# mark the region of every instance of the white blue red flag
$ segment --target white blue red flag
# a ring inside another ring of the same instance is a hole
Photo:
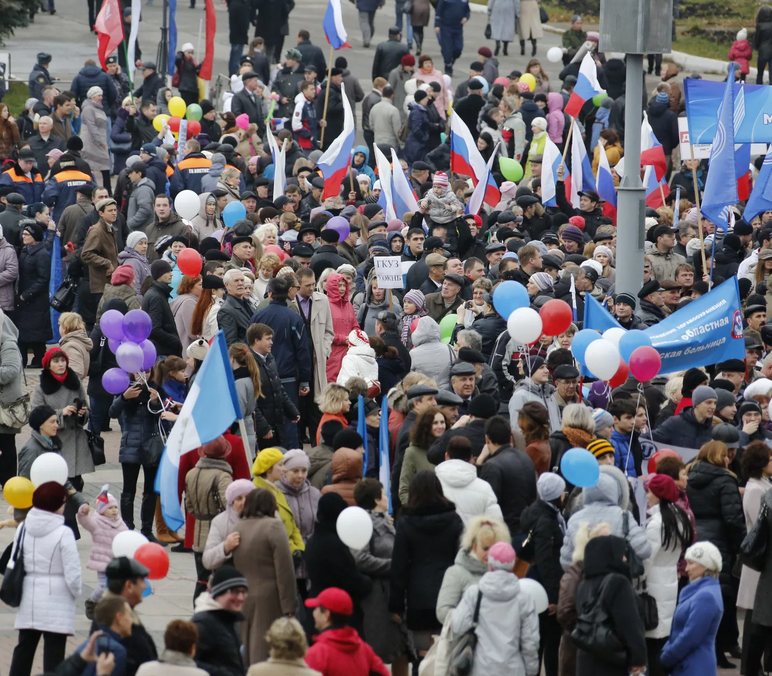
[[[274,168],[273,191],[273,201],[276,201],[279,197],[284,195],[286,184],[286,175],[285,170],[286,164],[285,141],[280,149],[279,146],[268,124],[266,127],[266,133],[273,160]]]
[[[649,123],[646,111],[644,115],[641,128],[641,167],[654,166],[657,181],[661,181],[665,175],[667,170],[667,163],[663,147],[656,137]]]
[[[566,196],[574,208],[580,208],[580,192],[590,190],[595,191],[596,187],[592,169],[592,164],[587,154],[581,134],[576,120],[571,119],[574,126],[571,142],[571,174],[564,178]]]
[[[323,28],[327,39],[330,45],[336,50],[343,48],[350,48],[351,46],[347,41],[347,35],[342,18],[342,13],[341,0],[328,0],[328,4],[323,21]]]
[[[451,114],[451,169],[454,173],[463,175],[470,176],[475,188],[480,180],[485,182],[485,190],[483,201],[494,208],[499,202],[501,197],[499,189],[486,167],[486,163],[479,151],[472,135],[463,120],[457,114]]]
[[[580,66],[576,84],[569,99],[564,109],[565,113],[574,118],[578,116],[584,104],[595,96],[606,92],[599,85],[597,77],[597,68],[593,58],[588,52],[584,57]]]
[[[491,171],[492,164],[496,157],[498,146],[496,146],[487,163],[486,167],[487,177],[485,181],[479,181],[472,194],[466,207],[465,213],[474,215],[479,214],[489,182],[493,181],[495,186],[495,181],[492,176]]]
[[[563,157],[558,148],[548,137],[546,143],[543,154],[542,175],[541,179],[542,193],[542,202],[544,206],[557,207],[556,192],[556,185],[558,181],[558,169],[563,161]],[[564,166],[565,175],[564,179],[570,175],[568,168]]]
[[[376,145],[373,146],[375,157],[377,170],[381,187],[381,192],[379,196],[378,203],[383,209],[387,222],[396,218],[394,207],[392,169],[388,159],[380,150]]]
[[[323,199],[339,196],[342,181],[349,171],[352,151],[356,133],[353,113],[346,94],[345,85],[341,84],[341,91],[344,107],[344,127],[342,132],[331,144],[319,159],[317,165],[322,172],[325,183]]]
[[[612,219],[612,223],[616,224],[616,218],[617,196],[613,177],[608,159],[603,145],[598,142],[599,158],[598,168],[596,176],[596,189],[599,195],[604,202],[603,209],[603,214]]]
[[[410,212],[414,213],[419,210],[417,197],[405,173],[402,169],[395,149],[391,147],[392,165],[392,197],[396,218],[402,219],[405,213]]]

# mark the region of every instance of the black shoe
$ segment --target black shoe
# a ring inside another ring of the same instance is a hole
[[[504,56],[508,56],[508,42],[505,41],[503,44],[503,54]]]
[[[176,553],[190,553],[193,551],[192,548],[186,548],[183,541],[181,542],[171,548],[170,551]]]
[[[524,40],[520,40],[521,53],[521,57],[525,55],[525,42]]]
[[[717,666],[722,669],[736,669],[736,664],[729,662],[723,652],[717,654]]]
[[[169,543],[165,543],[158,540],[152,532],[153,531],[141,530],[141,534],[147,538],[150,543],[154,543],[159,544],[164,547],[168,546]]]
[[[741,659],[742,657],[742,651],[740,647],[736,644],[728,651],[730,657],[737,659]]]
[[[537,41],[534,39],[531,40],[532,44],[532,57],[535,57],[537,52]]]

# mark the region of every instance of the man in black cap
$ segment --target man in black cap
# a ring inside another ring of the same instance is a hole
[[[466,346],[462,346],[465,340],[457,337],[457,353],[459,361],[471,363],[475,368],[476,378],[475,383],[478,390],[481,394],[488,394],[492,396],[495,401],[497,409],[500,403],[500,397],[499,388],[496,376],[490,366],[488,366],[486,359],[481,350]],[[469,331],[464,337],[467,339]]]
[[[301,202],[299,215],[302,220],[309,221],[311,211],[322,206],[321,202],[324,190],[324,179],[320,176],[315,176],[311,181],[311,191],[302,198]]]
[[[746,323],[746,328],[761,332],[762,327],[766,324],[767,307],[763,296],[755,294],[748,298],[746,306],[743,312]]]
[[[409,53],[407,45],[401,42],[401,31],[399,27],[393,26],[388,29],[388,40],[378,44],[373,60],[372,69],[372,81],[379,77],[388,79],[390,72],[395,68],[400,66],[402,57]],[[363,46],[368,48],[369,42],[368,39]]]
[[[475,61],[470,64],[469,71],[469,78],[458,85],[455,91],[454,100],[460,100],[468,95],[468,84],[477,76],[482,76],[484,65],[479,61]]]
[[[328,268],[336,269],[342,265],[347,264],[347,260],[338,254],[337,247],[339,240],[339,233],[331,229],[326,229],[321,232],[322,245],[316,249],[311,260],[310,266],[318,279],[324,270]]]
[[[33,67],[28,78],[29,97],[42,100],[42,91],[45,86],[53,85],[54,81],[48,70],[49,65],[52,59],[51,54],[41,52],[37,54],[36,63]]]
[[[716,364],[716,374],[714,378],[729,381],[733,387],[733,393],[735,396],[739,395],[741,389],[745,383],[745,375],[746,369],[745,362],[740,359],[730,359]]]
[[[591,190],[579,192],[580,200],[580,207],[575,210],[566,198],[565,191],[565,185],[559,171],[559,179],[556,185],[556,196],[558,205],[563,213],[577,215],[583,217],[585,221],[584,234],[590,238],[594,237],[598,227],[603,224],[611,224],[611,220],[607,217],[603,216],[601,200],[597,192]]]
[[[624,293],[619,293],[614,296],[614,316],[623,328],[628,330],[646,328],[640,319],[635,313],[637,302],[635,298],[632,294]]]
[[[171,283],[172,273],[171,265],[165,260],[160,259],[153,262],[150,267],[153,283],[145,293],[142,300],[142,309],[149,314],[154,323],[149,339],[155,344],[159,357],[172,355],[181,356],[182,350],[182,345],[177,332],[174,317],[169,304],[172,291]],[[146,524],[143,522],[143,534],[148,535],[145,531]],[[152,528],[152,520],[149,527]]]
[[[476,385],[477,375],[477,371],[474,365],[468,362],[459,361],[451,367],[450,375],[451,374],[449,389],[462,398],[462,402],[459,406],[459,414],[463,416],[469,414],[469,406],[473,398],[480,394]]]
[[[553,381],[556,387],[555,397],[562,417],[563,411],[568,404],[579,403],[578,391],[579,375],[579,371],[572,365],[562,364],[555,368],[553,375]]]
[[[667,316],[663,310],[664,302],[664,290],[657,279],[652,279],[641,288],[637,295],[640,302],[640,307],[637,313],[636,313],[642,324],[647,328],[663,320]]]
[[[655,243],[654,248],[649,252],[648,256],[651,261],[653,277],[661,282],[667,279],[675,280],[675,273],[678,266],[686,262],[686,259],[673,251],[675,244],[675,235],[673,230],[667,225],[657,225],[652,234],[652,238]],[[739,267],[739,260],[737,264]]]
[[[149,101],[156,104],[158,91],[164,86],[164,81],[157,72],[156,64],[151,61],[145,61],[140,66],[143,76],[143,81],[141,86],[134,91],[134,96],[144,102]],[[122,50],[118,50],[120,59]]]
[[[401,339],[399,332],[399,325],[397,315],[393,312],[385,310],[378,313],[375,322],[375,334],[383,339],[387,347],[394,347],[397,351],[402,362],[403,366],[402,372],[400,378],[403,378],[411,370],[411,359],[410,354]]]
[[[418,194],[420,194],[422,185],[429,181],[432,168],[430,165],[420,160],[413,163],[411,167],[410,182],[414,190]]]
[[[523,210],[523,220],[520,228],[528,232],[532,239],[542,239],[547,232],[555,237],[555,243],[559,245],[557,234],[551,231],[552,224],[551,220],[544,210],[538,197],[533,194],[525,194],[516,198],[516,202]]]
[[[331,68],[330,75],[329,98],[326,111],[326,119],[324,119],[324,107],[326,96],[321,96],[316,99],[317,118],[321,129],[320,134],[324,133],[324,139],[320,146],[321,151],[327,150],[332,142],[342,133],[344,122],[344,108],[341,90],[341,84],[343,80],[343,70],[339,68]],[[326,79],[321,85],[322,92],[327,88]]]
[[[274,208],[273,203],[269,195],[269,187],[272,183],[268,178],[260,177],[255,180],[255,190],[257,197],[256,211],[265,207],[269,207]]]
[[[5,169],[0,176],[0,186],[7,186],[23,196],[27,204],[32,204],[41,201],[45,186],[41,173],[34,165],[36,161],[35,153],[29,148],[25,148],[19,151],[17,161],[5,164]]]
[[[319,241],[319,237],[321,234],[318,228],[308,223],[304,223],[298,231],[298,242],[310,246],[314,251],[321,246],[321,242]]]
[[[265,112],[262,94],[264,86],[255,72],[243,73],[242,78],[244,88],[233,97],[231,108],[234,115],[238,117],[241,114],[247,114],[250,124],[256,124],[258,128],[258,133],[261,138],[265,136]]]
[[[147,170],[146,175],[154,184],[155,194],[160,194],[166,192],[167,179],[166,172],[167,164],[157,155],[158,145],[151,143],[145,143],[140,149],[140,158],[145,165]]]
[[[488,278],[495,283],[498,279],[498,271],[497,267],[507,249],[505,243],[494,241],[486,246],[486,265]]]
[[[472,79],[467,83],[468,95],[454,103],[454,114],[458,114],[460,119],[466,124],[474,139],[477,140],[479,133],[477,125],[478,117],[487,100],[483,97],[483,83],[477,79]]]
[[[453,392],[446,390],[440,390],[435,396],[436,404],[451,425],[459,419],[458,406],[462,404],[462,399]]]
[[[303,242],[299,242],[292,246],[292,258],[296,260],[300,264],[301,268],[309,268],[312,257],[314,253],[314,250],[312,246]]]
[[[429,294],[425,300],[425,305],[428,315],[438,323],[447,315],[456,312],[457,308],[464,302],[460,294],[465,285],[464,279],[461,275],[450,273],[452,274],[446,274],[443,278],[442,288],[438,292]]]
[[[446,263],[446,259],[442,254],[432,253],[427,255],[425,262],[428,272],[428,276],[419,289],[425,296],[440,291],[445,273]]]
[[[513,430],[519,431],[518,417],[521,409],[527,402],[538,402],[545,406],[549,415],[551,432],[560,430],[562,415],[555,396],[556,388],[549,384],[550,374],[545,360],[541,356],[522,358],[521,365],[525,377],[518,382],[509,403],[510,424]]]
[[[446,455],[449,441],[453,437],[459,436],[468,439],[471,445],[472,463],[480,454],[485,444],[485,423],[497,414],[497,403],[491,395],[484,393],[478,394],[472,398],[470,402],[466,402],[454,392],[443,392],[442,394],[457,397],[462,401],[457,406],[467,408],[467,413],[457,421],[458,425],[448,430],[432,444],[427,453],[427,457],[433,464],[438,465],[446,460]]]

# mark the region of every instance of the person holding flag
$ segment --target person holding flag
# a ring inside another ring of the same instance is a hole
[[[343,133],[345,126],[345,111],[342,92],[343,70],[338,68],[331,68],[328,72],[328,77],[321,85],[321,90],[326,90],[324,96],[319,96],[316,100],[316,110],[322,132],[323,139],[320,145],[322,150],[329,150],[336,138]]]
[[[324,188],[323,199],[338,196],[343,179],[349,171],[351,154],[355,136],[354,116],[343,85],[338,84],[343,114],[343,126],[338,136],[328,136],[330,142],[326,150],[316,162],[324,178]],[[338,70],[342,83],[342,72],[337,69],[331,69],[334,71]],[[317,103],[321,100],[321,96]]]

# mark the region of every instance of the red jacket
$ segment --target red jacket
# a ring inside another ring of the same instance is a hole
[[[371,647],[360,638],[356,630],[351,627],[346,627],[339,629],[329,629],[314,637],[315,643],[308,651],[305,658],[307,664],[310,668],[320,672],[324,676],[369,676],[372,672],[387,676],[391,674]]]

